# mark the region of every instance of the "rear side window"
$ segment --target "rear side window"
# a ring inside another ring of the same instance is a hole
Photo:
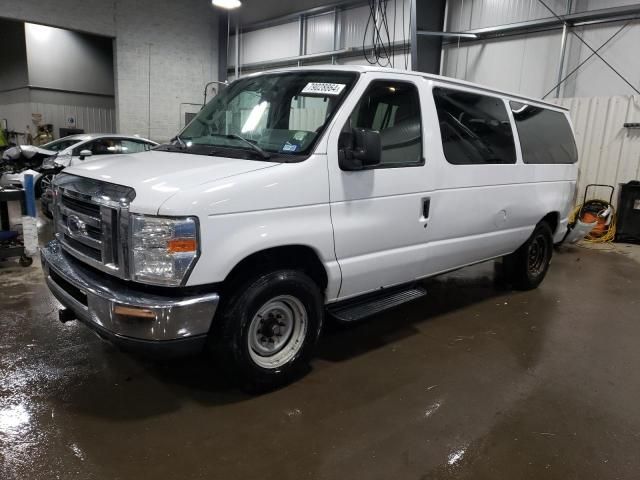
[[[512,110],[520,142],[524,164],[569,164],[576,163],[578,158],[577,149],[571,128],[566,117],[563,113],[538,107],[511,101],[510,106]]]
[[[512,164],[516,162],[516,154],[514,140],[506,106],[502,99],[478,94],[443,88],[434,88],[433,93],[437,111],[444,153],[448,162],[457,165]]]

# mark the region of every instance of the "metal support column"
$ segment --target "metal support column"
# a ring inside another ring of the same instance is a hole
[[[239,19],[235,17],[235,79],[238,79],[239,75],[240,62],[239,41]]]
[[[299,57],[303,56],[305,53],[305,16],[300,14],[299,19]],[[297,63],[298,67],[302,65],[302,61],[299,59]]]
[[[567,39],[569,27],[566,21],[563,26],[562,39],[561,37],[560,57],[558,71],[556,92],[555,93],[556,98],[560,98],[560,93],[563,75],[567,44]],[[567,0],[567,9],[566,14],[569,15],[571,14],[572,6],[572,0]]]
[[[341,42],[341,36],[340,13],[340,9],[336,6],[334,9],[334,17],[333,40],[333,51],[339,50]],[[335,55],[331,55],[331,64],[337,64],[337,59]]]
[[[225,14],[221,14],[218,23],[218,70],[217,81],[224,81],[227,79],[228,59],[228,50],[230,31],[230,16],[228,12]]]
[[[444,25],[446,0],[432,0],[428,1],[412,0],[410,5],[411,11],[410,39],[411,57],[411,69],[420,72],[439,74],[440,68],[443,36],[448,35],[444,32]],[[451,36],[460,36],[463,32],[451,32]]]

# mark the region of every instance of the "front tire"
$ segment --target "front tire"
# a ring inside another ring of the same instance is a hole
[[[39,179],[36,185],[35,192],[36,198],[40,198],[47,189],[51,188],[52,181],[55,175],[50,173],[42,175]]]
[[[323,296],[317,284],[303,272],[286,269],[258,275],[234,290],[229,300],[222,305],[220,315],[214,322],[216,326],[211,333],[210,344],[219,363],[244,389],[253,392],[270,390],[289,383],[303,372],[311,358],[323,325]]]
[[[529,238],[516,252],[504,257],[504,262],[508,278],[515,288],[521,290],[529,290],[537,288],[546,276],[552,256],[553,250],[553,238],[551,229],[546,222],[538,224]]]

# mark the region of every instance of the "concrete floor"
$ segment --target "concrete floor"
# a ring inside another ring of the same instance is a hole
[[[8,262],[0,263],[0,479],[125,479],[154,478],[189,479],[390,479],[472,478],[477,479],[640,478],[640,265],[627,255],[574,248],[557,251],[549,276],[538,290],[525,293],[510,292],[494,287],[492,264],[466,269],[427,283],[429,297],[351,328],[327,331],[310,373],[292,386],[260,397],[248,397],[218,379],[215,367],[201,357],[163,365],[133,358],[107,345],[79,324],[60,324],[56,319],[57,305],[45,288],[39,266],[22,269]],[[636,255],[640,250],[622,247],[617,250]]]

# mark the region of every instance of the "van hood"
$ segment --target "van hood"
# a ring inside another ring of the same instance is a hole
[[[163,203],[175,194],[223,179],[258,170],[278,166],[279,163],[173,152],[155,151],[148,151],[135,154],[107,156],[98,160],[88,160],[83,163],[79,162],[65,169],[65,173],[91,178],[110,183],[132,187],[137,193],[132,205],[132,210],[138,213],[156,214]]]

